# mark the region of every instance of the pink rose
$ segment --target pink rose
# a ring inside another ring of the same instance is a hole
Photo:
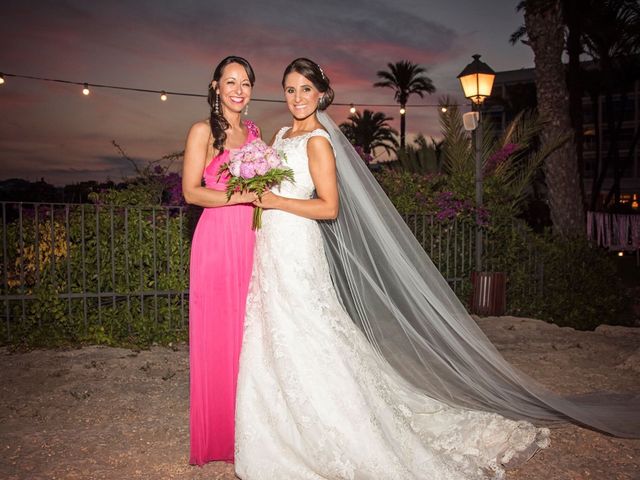
[[[255,163],[255,171],[257,175],[263,175],[267,173],[270,169],[270,167],[268,163],[263,159],[260,160],[256,162]]]
[[[241,170],[241,162],[232,160],[229,165],[229,171],[232,176],[236,177],[240,176]]]
[[[253,163],[249,163],[245,162],[247,163],[242,163],[240,169],[240,176],[243,178],[248,179],[252,178],[256,175],[255,164]]]
[[[265,157],[268,163],[270,168],[277,168],[281,166],[281,161],[277,153],[274,149],[270,149],[266,154]]]

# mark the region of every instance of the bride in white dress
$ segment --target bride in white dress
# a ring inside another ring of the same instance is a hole
[[[344,310],[335,293],[323,247],[321,231],[316,219],[336,218],[339,204],[334,157],[329,136],[317,119],[315,111],[329,105],[331,93],[320,91],[313,81],[292,68],[284,80],[286,101],[294,118],[293,127],[279,130],[273,146],[286,154],[287,163],[295,172],[295,183],[286,183],[263,198],[263,228],[258,231],[254,269],[248,298],[237,395],[235,469],[242,480],[345,479],[447,479],[501,478],[502,465],[522,453],[528,458],[538,448],[547,446],[548,430],[535,428],[531,423],[508,420],[496,414],[450,408],[415,391],[380,358]],[[313,62],[298,61],[298,70],[318,68]]]
[[[273,146],[286,154],[287,165],[295,172],[295,182],[287,182],[262,197],[263,227],[257,233],[255,259],[248,298],[237,391],[235,470],[241,480],[419,480],[503,479],[505,469],[530,458],[536,451],[549,445],[549,429],[535,427],[530,420],[548,421],[569,419],[623,436],[637,435],[637,403],[633,409],[602,409],[602,400],[581,406],[550,393],[508,365],[474,323],[399,218],[364,167],[359,180],[348,169],[361,167],[362,162],[340,163],[348,144],[324,112],[334,97],[328,79],[319,66],[308,59],[297,59],[286,68],[283,80],[286,101],[293,118],[293,126],[282,128],[276,135]],[[362,220],[360,211],[371,210]]]

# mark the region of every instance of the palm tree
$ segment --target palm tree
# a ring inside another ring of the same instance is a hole
[[[407,60],[394,63],[388,63],[388,71],[382,70],[377,72],[377,76],[383,80],[375,83],[373,87],[385,87],[395,89],[394,99],[399,103],[401,109],[405,109],[408,100],[411,95],[415,94],[423,98],[425,93],[431,94],[436,90],[431,79],[425,76],[426,69]],[[400,147],[402,150],[405,146],[406,113],[401,113],[400,134]]]
[[[348,117],[348,121],[341,124],[340,128],[351,143],[362,148],[365,154],[371,154],[375,149],[380,147],[385,149],[388,154],[394,152],[398,147],[398,143],[395,137],[399,133],[387,124],[394,118],[386,116],[383,112],[375,112],[365,109],[362,113],[356,112]]]
[[[497,138],[491,127],[491,121],[485,116],[483,122],[481,145],[482,165],[486,173],[486,181],[483,188],[487,197],[487,203],[495,205],[499,202],[501,210],[509,212],[509,217],[514,217],[521,214],[535,184],[537,175],[545,160],[566,143],[570,136],[564,133],[542,144],[537,141],[545,126],[536,113],[522,111],[507,125],[503,133]],[[442,153],[442,170],[448,174],[448,184],[458,192],[467,192],[470,199],[473,195],[475,172],[475,150],[472,138],[464,128],[462,114],[456,105],[450,105],[445,113],[440,114],[440,122],[443,136]]]
[[[583,42],[583,35],[584,25],[593,8],[603,0],[559,0],[562,11],[562,20],[566,28],[566,50],[568,58],[568,64],[566,81],[569,95],[569,108],[572,125],[574,129],[574,139],[578,164],[581,176],[583,171],[583,150],[584,136],[582,99],[583,93],[583,85],[582,78],[584,74],[581,65],[580,57],[584,53]],[[523,25],[511,35],[510,41],[513,45],[518,41],[530,46],[525,25]],[[548,5],[549,0],[537,0],[539,8],[545,8],[545,1]],[[526,1],[521,1],[517,7],[518,12],[524,10]]]
[[[618,92],[623,98],[629,87],[624,82],[637,77],[633,72],[637,69],[637,56],[640,51],[640,6],[636,0],[560,0],[563,22],[566,28],[566,48],[569,60],[567,75],[571,119],[574,129],[578,164],[582,172],[584,134],[582,104],[582,97],[585,89],[593,99],[592,108],[597,109],[599,94],[604,95],[606,108],[604,110],[609,136],[608,154],[602,159],[599,144],[596,150],[595,170],[589,207],[594,210],[604,179],[612,166],[614,182],[608,199],[619,192],[619,176],[626,166],[629,157],[621,159],[618,152],[620,123],[615,117],[620,114],[613,106],[613,96]],[[510,37],[512,44],[519,40],[528,45],[527,30],[524,25]],[[525,10],[526,4],[533,4],[541,9],[547,7],[554,0],[521,1],[517,10]],[[579,61],[582,54],[591,57],[595,68],[584,69]],[[639,140],[634,138],[631,143],[634,149]],[[622,91],[616,92],[613,86],[622,87]],[[598,122],[598,115],[594,113],[594,119]]]
[[[534,53],[537,101],[539,114],[544,124],[540,137],[544,145],[572,130],[565,73],[562,57],[565,45],[565,29],[562,16],[562,8],[560,0],[524,0],[519,6],[524,10],[525,26],[529,45]],[[584,235],[585,221],[582,192],[575,145],[572,141],[565,143],[545,159],[544,167],[545,179],[548,191],[549,205],[554,232],[565,237]]]

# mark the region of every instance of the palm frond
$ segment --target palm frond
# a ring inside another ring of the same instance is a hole
[[[521,25],[515,32],[513,32],[509,38],[509,44],[514,45],[520,41],[526,44],[528,41],[527,33],[525,25]]]
[[[524,163],[519,166],[521,168],[513,169],[514,175],[506,183],[510,193],[511,203],[511,208],[515,210],[518,209],[527,196],[527,189],[531,183],[535,175],[542,166],[546,158],[563,145],[570,137],[569,133],[567,135],[548,141],[538,150],[533,154],[528,157]]]
[[[411,95],[415,94],[423,98],[425,93],[431,93],[435,92],[435,87],[431,79],[425,76],[426,69],[407,60],[387,64],[388,70],[380,70],[376,74],[381,80],[372,84],[376,87],[390,88],[394,90],[394,97],[395,101],[405,105]]]
[[[451,175],[465,176],[473,173],[474,169],[470,137],[464,129],[462,121],[462,115],[456,106],[449,106],[446,112],[440,114],[440,122],[441,128],[444,138],[444,142],[442,146],[444,169]]]

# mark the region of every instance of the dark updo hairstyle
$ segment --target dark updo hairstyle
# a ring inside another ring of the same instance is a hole
[[[219,63],[214,71],[212,80],[209,84],[208,97],[208,102],[210,106],[210,127],[214,141],[212,146],[221,154],[224,150],[224,144],[226,140],[226,135],[225,130],[231,127],[222,113],[221,106],[218,113],[215,112],[215,106],[216,92],[212,84],[214,80],[218,84],[224,69],[227,65],[234,63],[238,64],[244,67],[252,87],[255,82],[255,75],[251,66],[247,60],[241,57],[235,56],[228,56]]]
[[[330,85],[330,81],[319,65],[307,58],[298,58],[290,63],[286,68],[283,75],[282,84],[284,89],[286,76],[293,72],[298,73],[308,79],[318,91],[324,94],[318,102],[318,110],[325,110],[332,102],[334,98],[334,93]]]

